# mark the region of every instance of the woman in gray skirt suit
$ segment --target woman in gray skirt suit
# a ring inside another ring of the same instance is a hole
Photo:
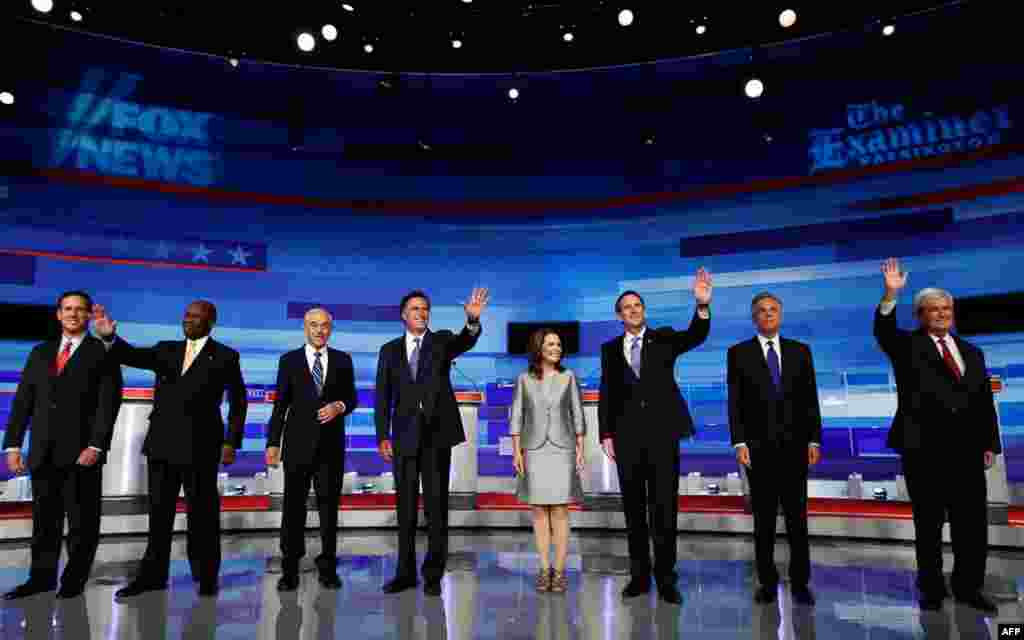
[[[529,344],[529,369],[518,377],[512,408],[509,432],[513,439],[514,463],[518,478],[517,498],[532,506],[533,527],[540,557],[540,571],[536,581],[537,591],[565,592],[567,585],[564,573],[568,547],[569,529],[568,510],[570,502],[582,502],[580,475],[583,465],[583,441],[585,430],[581,392],[574,374],[561,365],[562,347],[558,334],[551,329],[541,329],[532,335]],[[549,549],[553,543],[555,548],[554,567],[549,560]]]

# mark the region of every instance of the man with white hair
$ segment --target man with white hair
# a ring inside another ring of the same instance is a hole
[[[284,464],[284,492],[281,527],[282,575],[277,586],[280,591],[294,591],[299,586],[299,563],[305,552],[305,525],[307,517],[307,500],[311,482],[315,489],[320,517],[321,553],[316,560],[320,585],[333,590],[342,586],[336,572],[338,513],[345,454],[345,417],[353,412],[357,405],[353,361],[348,353],[327,347],[334,319],[326,309],[314,308],[306,312],[304,319],[305,346],[282,355],[279,362],[274,406],[270,422],[265,458],[268,465]],[[282,438],[286,445],[282,456]]]
[[[874,317],[874,336],[891,361],[896,376],[898,406],[888,437],[888,446],[900,453],[913,511],[921,609],[938,610],[947,594],[942,567],[942,526],[948,511],[955,562],[950,582],[955,600],[993,614],[998,608],[982,594],[988,543],[987,494],[985,470],[993,465],[995,455],[1002,452],[993,397],[982,350],[950,332],[954,319],[953,298],[946,290],[926,288],[914,296],[913,307],[920,328],[912,332],[899,329],[893,312],[899,292],[906,286],[907,278],[895,257],[883,262],[885,293]]]

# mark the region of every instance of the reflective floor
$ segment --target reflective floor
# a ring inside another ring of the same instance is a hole
[[[622,535],[582,533],[573,536],[569,565],[570,590],[565,594],[538,594],[532,591],[537,562],[528,532],[454,533],[451,538],[452,553],[441,599],[425,596],[420,590],[385,596],[379,588],[395,572],[393,531],[362,531],[342,534],[339,571],[345,585],[338,591],[321,590],[310,562],[297,592],[278,594],[277,537],[269,534],[225,536],[220,596],[200,599],[190,578],[183,540],[176,538],[170,590],[147,594],[122,604],[113,602],[113,592],[129,579],[145,546],[139,538],[111,539],[102,544],[85,596],[60,602],[51,593],[0,605],[0,638],[101,638],[105,639],[208,638],[268,639],[327,638],[532,638],[770,638],[783,640],[789,638],[996,638],[996,622],[1024,622],[1024,609],[1016,596],[1018,576],[1024,576],[1024,553],[993,553],[989,562],[990,588],[1000,607],[996,619],[948,601],[942,612],[923,614],[917,609],[911,546],[822,541],[812,547],[812,587],[819,600],[814,608],[794,606],[784,584],[777,605],[761,606],[752,601],[752,545],[749,537],[679,536],[682,606],[665,605],[653,595],[623,602],[619,593],[627,580],[628,564]],[[0,545],[0,590],[8,590],[26,579],[29,556],[27,545]],[[787,550],[783,542],[776,553],[784,575]],[[320,546],[314,532],[307,542],[312,557]]]

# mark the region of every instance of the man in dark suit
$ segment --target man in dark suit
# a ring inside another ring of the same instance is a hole
[[[601,350],[602,373],[599,406],[599,434],[605,454],[616,462],[628,535],[631,577],[622,597],[633,597],[650,591],[651,566],[649,537],[653,537],[655,561],[653,571],[659,594],[667,602],[677,604],[683,601],[676,582],[678,492],[680,456],[679,441],[694,434],[693,422],[674,377],[675,362],[679,356],[703,343],[710,330],[711,277],[703,268],[697,272],[694,288],[697,309],[687,330],[676,331],[670,327],[647,328],[643,298],[634,291],[623,292],[616,301],[615,310],[625,329],[624,335],[604,343]]]
[[[814,598],[809,588],[810,566],[807,518],[807,488],[808,466],[819,463],[822,423],[812,354],[808,345],[779,336],[783,304],[771,293],[761,293],[754,297],[750,310],[758,336],[729,348],[727,358],[727,372],[730,434],[738,462],[747,469],[754,521],[755,558],[761,585],[755,594],[756,602],[763,603],[775,602],[779,577],[773,560],[777,517],[781,501],[791,551],[790,574],[792,598],[800,604],[814,605]]]
[[[1002,452],[994,403],[983,351],[951,332],[955,316],[952,295],[940,289],[925,289],[914,296],[913,307],[919,326],[913,333],[899,329],[893,312],[899,292],[905,287],[907,276],[892,257],[883,263],[885,291],[874,318],[874,336],[892,364],[896,378],[898,405],[888,437],[888,446],[900,453],[915,524],[915,543],[922,610],[939,610],[947,594],[942,567],[942,527],[948,511],[955,560],[951,583],[954,597],[960,602],[994,614],[996,606],[980,592],[984,583],[988,541],[987,487],[985,470],[993,465],[995,455]]]
[[[149,591],[166,589],[177,497],[183,486],[188,510],[190,564],[198,571],[199,593],[205,596],[216,595],[221,558],[220,541],[220,498],[217,485],[218,465],[231,465],[243,440],[247,401],[238,352],[212,339],[210,333],[216,321],[216,307],[208,301],[196,301],[187,306],[183,320],[184,341],[164,341],[147,348],[134,347],[115,335],[116,324],[98,304],[95,322],[97,334],[110,344],[109,353],[118,363],[155,372],[154,402],[142,451],[147,456],[149,505],[149,527],[147,548],[136,579],[115,594],[119,598],[130,597]],[[226,442],[221,407],[226,390],[229,403],[229,435]]]
[[[316,562],[321,585],[337,589],[341,584],[336,572],[338,513],[345,454],[345,417],[355,411],[357,400],[353,363],[348,353],[327,347],[333,320],[327,310],[316,308],[308,311],[304,318],[305,346],[282,355],[279,362],[274,407],[270,422],[265,461],[271,466],[284,462],[284,493],[281,529],[282,575],[277,585],[280,591],[294,591],[299,585],[299,561],[305,554],[305,530],[307,496],[312,481],[318,499],[322,551]],[[282,436],[286,436],[287,445],[283,457],[281,450]]]
[[[121,402],[122,380],[120,368],[109,358],[102,342],[87,334],[92,307],[90,295],[80,291],[70,291],[59,296],[56,313],[62,330],[62,337],[38,345],[32,350],[22,373],[12,405],[3,445],[9,470],[19,475],[27,470],[21,452],[27,428],[31,420],[31,439],[28,461],[33,491],[31,565],[29,580],[4,595],[10,600],[52,590],[56,586],[65,514],[68,520],[68,562],[63,571],[58,598],[70,598],[80,595],[88,578],[98,545],[101,519],[102,471]]]
[[[429,595],[441,595],[440,582],[446,566],[449,475],[452,447],[466,441],[466,436],[450,378],[453,359],[474,347],[481,333],[480,315],[487,301],[487,289],[475,289],[465,308],[468,323],[458,335],[450,331],[429,332],[430,301],[425,293],[417,290],[404,295],[400,304],[401,317],[406,330],[404,335],[383,345],[379,352],[376,385],[375,419],[379,453],[385,460],[393,462],[399,535],[398,565],[395,578],[382,587],[385,593],[397,593],[416,586],[415,545],[420,481],[422,476],[425,513],[428,525],[428,551],[423,563],[424,592]]]

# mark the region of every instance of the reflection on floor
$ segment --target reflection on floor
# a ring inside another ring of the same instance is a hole
[[[145,546],[141,539],[108,539],[100,548],[93,576],[83,597],[58,602],[52,592],[0,606],[0,638],[96,638],[113,639],[202,638],[237,639],[362,638],[543,638],[746,638],[995,638],[996,622],[1024,622],[1024,610],[1014,594],[1019,576],[1024,576],[1024,553],[994,553],[988,564],[991,581],[1013,587],[999,603],[999,616],[992,619],[948,600],[942,612],[922,614],[916,606],[912,547],[824,541],[812,547],[814,608],[794,606],[784,585],[777,605],[761,606],[752,601],[752,545],[749,538],[682,535],[679,541],[682,606],[665,605],[654,594],[623,602],[619,594],[627,579],[628,566],[623,535],[582,533],[573,538],[569,566],[570,590],[565,594],[538,594],[532,591],[537,559],[527,532],[452,533],[451,556],[441,599],[425,596],[421,589],[390,597],[379,590],[394,571],[394,531],[361,531],[342,534],[339,573],[345,585],[338,591],[322,590],[310,565],[297,592],[278,594],[277,538],[269,533],[225,536],[220,596],[200,599],[190,578],[183,540],[176,538],[170,590],[143,595],[125,603],[113,603],[113,592],[130,577]],[[0,546],[0,590],[6,591],[26,579],[29,553],[26,545]],[[776,555],[784,576],[787,547],[782,543]],[[312,558],[320,545],[313,531],[307,544]]]

